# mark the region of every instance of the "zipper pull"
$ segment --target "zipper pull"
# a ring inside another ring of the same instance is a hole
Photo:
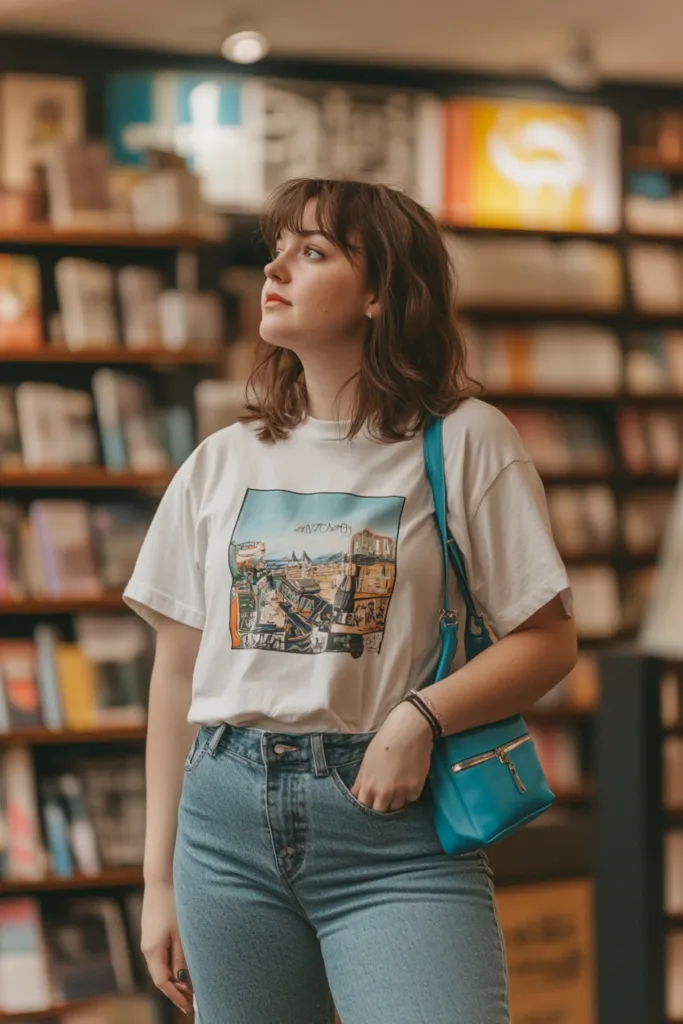
[[[498,754],[499,760],[508,767],[519,792],[523,793],[527,792],[526,788],[519,774],[516,766],[509,756],[505,751],[501,750]]]

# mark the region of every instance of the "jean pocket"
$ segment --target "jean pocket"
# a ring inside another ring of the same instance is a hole
[[[208,748],[211,736],[201,727],[194,739],[184,764],[185,772],[190,773],[196,769]]]
[[[362,761],[359,760],[333,768],[330,775],[338,789],[350,804],[367,815],[379,819],[391,819],[403,816],[406,811],[406,806],[396,810],[384,811],[378,811],[362,803],[352,794],[351,790],[356,780]]]

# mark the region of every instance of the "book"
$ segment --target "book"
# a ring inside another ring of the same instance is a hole
[[[97,678],[93,664],[86,656],[78,644],[61,642],[56,645],[56,658],[62,708],[66,728],[74,731],[94,729],[97,725]]]
[[[42,345],[42,323],[40,269],[38,262],[35,258],[27,256],[0,254],[0,349],[15,348],[34,350]]]
[[[17,413],[15,401],[15,387],[0,385],[0,468],[13,469],[20,468],[23,462]]]
[[[236,422],[244,409],[246,398],[244,383],[239,381],[228,381],[208,378],[195,385],[194,398],[197,438],[198,444],[213,433]]]
[[[163,278],[159,272],[151,268],[132,266],[125,266],[119,270],[117,278],[118,290],[121,305],[123,336],[124,345],[132,349],[141,349],[161,344],[161,325],[159,309],[159,298],[163,289]]]
[[[113,900],[78,898],[68,901],[60,913],[44,914],[45,937],[50,960],[51,974],[58,1002],[68,1002],[108,995],[132,992],[133,984],[130,963],[120,909]]]
[[[16,898],[6,898],[0,901],[0,1010],[6,1013],[25,1013],[44,1010],[52,1006],[52,994],[39,903],[35,898],[20,897]]]
[[[58,730],[64,726],[64,720],[57,666],[57,657],[56,650],[61,638],[57,630],[49,624],[41,623],[34,628],[34,640],[37,658],[37,675],[42,717],[47,729]]]
[[[632,336],[628,341],[625,355],[624,372],[626,386],[629,392],[634,394],[683,393],[683,331],[672,331],[652,330]]]
[[[115,347],[118,343],[118,329],[114,307],[114,272],[109,266],[81,258],[65,257],[58,261],[55,268],[55,277],[61,313],[64,338],[67,348],[76,351],[94,347]]]
[[[47,855],[42,842],[35,771],[30,752],[25,746],[13,745],[0,750],[0,778],[3,787],[6,819],[12,824],[8,831],[8,850],[7,863],[8,877],[15,879],[36,880],[44,877],[47,869]]]
[[[40,784],[41,808],[44,828],[50,859],[50,873],[58,877],[71,877],[74,873],[74,861],[69,836],[68,821],[57,781],[53,779],[43,779]]]
[[[142,472],[152,472],[170,468],[170,458],[164,446],[164,421],[160,410],[154,405],[149,385],[141,379],[118,371],[103,369],[93,374],[93,391],[98,419],[100,426],[105,463],[112,471],[127,468]]]
[[[122,591],[131,575],[138,555],[152,518],[151,511],[133,505],[112,503],[93,507],[91,514],[91,522],[97,560],[99,566],[100,578],[105,589]]]
[[[45,592],[52,596],[96,596],[102,589],[96,565],[91,536],[89,512],[87,505],[83,501],[54,499],[33,502],[29,509],[30,522],[35,534],[45,580]]]
[[[83,782],[79,775],[73,772],[61,774],[57,779],[57,787],[65,808],[70,846],[79,872],[88,876],[98,876],[101,872],[102,864],[95,831],[85,801]]]
[[[72,389],[49,383],[21,383],[16,390],[16,402],[24,462],[28,468],[79,466],[92,466],[98,463],[98,444],[93,422],[94,409],[91,395],[86,391]]]
[[[683,312],[683,268],[678,251],[672,246],[649,244],[636,244],[629,247],[628,262],[634,301],[637,308],[646,313],[674,315]]]
[[[85,84],[81,79],[64,75],[7,74],[0,77],[0,182],[12,189],[28,189],[34,182],[37,169],[43,167],[52,147],[61,142],[74,142],[83,138],[85,121]]]
[[[20,505],[11,501],[0,500],[0,596],[4,598],[19,599],[26,595],[27,585],[24,547],[22,541],[22,529],[23,513]]]
[[[94,830],[103,864],[109,867],[137,867],[143,862],[145,826],[145,772],[143,755],[132,754],[114,756],[84,757],[78,760],[79,775],[83,782],[87,811]]]
[[[48,194],[50,219],[53,224],[60,227],[98,228],[111,226],[114,222],[108,184],[109,154],[107,144],[97,139],[82,142],[64,143],[53,146],[46,161],[46,179]]]
[[[37,677],[38,675],[36,649],[32,641],[14,640],[0,640],[0,677],[10,730],[41,728],[43,724]]]
[[[164,346],[171,350],[180,350],[192,344],[207,346],[218,345],[222,337],[223,329],[223,319],[220,295],[216,293],[168,290],[162,293],[159,302],[161,325],[161,335]]]

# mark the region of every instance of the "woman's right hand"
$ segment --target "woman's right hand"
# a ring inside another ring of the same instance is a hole
[[[141,928],[141,947],[149,972],[156,987],[182,1011],[187,1014],[192,1008],[193,991],[179,936],[174,896],[172,883],[154,883],[145,884],[143,902]]]

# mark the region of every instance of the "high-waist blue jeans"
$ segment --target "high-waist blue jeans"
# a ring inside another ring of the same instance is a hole
[[[334,1003],[344,1024],[509,1024],[505,959],[487,862],[483,852],[456,858],[442,852],[433,824],[428,786],[420,799],[397,812],[378,813],[360,804],[350,793],[371,734],[284,735],[222,725],[202,728],[187,759],[174,860],[174,882],[181,940],[194,987],[199,1024],[332,1024]]]

